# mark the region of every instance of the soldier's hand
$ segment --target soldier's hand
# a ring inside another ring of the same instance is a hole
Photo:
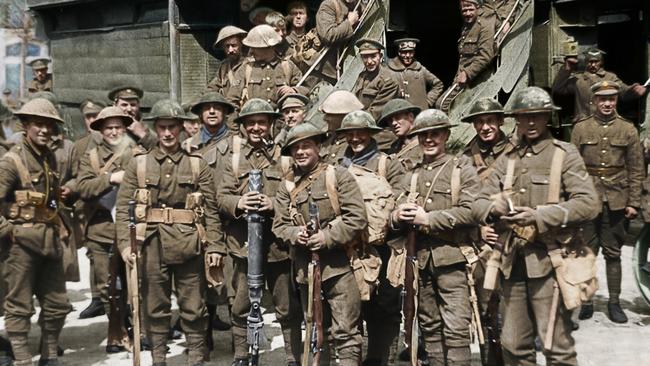
[[[465,71],[460,71],[457,77],[456,82],[461,85],[462,85],[466,84],[468,80],[467,75]]]
[[[131,248],[128,247],[123,250],[120,253],[123,260],[127,265],[131,266],[133,265],[135,260],[135,256],[133,254],[132,256]]]
[[[359,21],[359,14],[356,12],[358,11],[350,11],[348,14],[347,19],[352,26],[355,26]]]
[[[578,63],[578,58],[573,56],[568,56],[570,57],[565,57],[564,62],[564,66],[567,71],[571,71],[575,69]]]
[[[514,209],[516,213],[507,215],[505,216],[501,216],[501,220],[521,226],[525,226],[532,225],[536,223],[536,211],[529,207],[520,206],[516,206]]]
[[[147,133],[148,131],[147,127],[141,122],[134,119],[134,121],[126,128],[129,130],[139,139],[143,138]]]
[[[294,88],[286,85],[283,85],[277,89],[277,93],[280,98],[286,94],[288,94],[295,93],[297,91]]]
[[[394,219],[398,219],[396,220],[402,222],[412,223],[415,218],[416,210],[417,212],[418,205],[414,203],[404,203],[399,205],[397,209],[395,210],[395,214]]]
[[[631,85],[631,90],[638,96],[642,96],[646,93],[647,89],[645,86],[639,84],[639,83],[635,83]]]
[[[414,215],[413,224],[416,225],[424,226],[429,225],[429,218],[426,212],[423,207],[419,206],[418,205],[414,211],[415,217]]]
[[[237,208],[242,211],[257,211],[261,204],[261,196],[258,192],[252,191],[244,194],[240,199],[237,204]]]
[[[490,215],[495,218],[498,218],[506,215],[510,212],[510,208],[508,202],[509,195],[503,192],[502,192],[491,196],[491,199],[493,203],[492,207],[490,211]]]
[[[497,243],[498,237],[493,227],[491,226],[480,226],[480,232],[482,241],[486,243],[491,245],[495,245]]]
[[[628,207],[625,207],[624,213],[626,218],[631,220],[637,217],[638,213],[637,209],[633,207]]]
[[[297,243],[301,245],[307,245],[309,239],[309,235],[308,234],[307,229],[305,226],[301,226],[298,234]]]
[[[273,209],[273,200],[268,196],[264,194],[260,194],[260,204],[258,210],[259,211],[272,211]]]
[[[221,254],[217,253],[208,253],[204,256],[206,256],[206,263],[208,267],[218,267],[222,266],[223,257]]]
[[[312,251],[317,251],[324,248],[326,246],[325,235],[323,231],[320,230],[310,236],[307,242],[308,247]]]
[[[69,187],[63,186],[61,187],[60,188],[59,195],[59,199],[62,201],[66,201],[70,196],[72,194],[72,190]]]
[[[109,180],[111,184],[115,184],[117,185],[121,184],[124,176],[125,171],[123,170],[119,171],[118,171],[111,174]]]

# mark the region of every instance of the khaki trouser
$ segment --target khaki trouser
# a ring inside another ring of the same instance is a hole
[[[234,300],[235,294],[235,290],[232,285],[233,271],[233,260],[229,255],[223,257],[223,271],[225,280],[223,284],[212,288],[208,288],[206,296],[206,301],[208,305],[226,305],[231,306]]]
[[[4,276],[7,283],[7,293],[4,305],[5,313],[5,328],[7,332],[22,333],[28,333],[31,323],[30,318],[35,312],[33,301],[33,295],[37,298],[41,307],[42,329],[54,332],[59,332],[66,316],[72,309],[67,297],[63,267],[62,258],[54,258],[37,255],[17,244],[11,246],[4,270]]]
[[[465,263],[460,263],[453,265],[441,267],[434,267],[431,258],[426,267],[419,270],[418,311],[418,319],[421,332],[425,342],[425,348],[430,360],[440,360],[443,347],[448,350],[452,348],[462,348],[469,351],[470,337],[469,331],[471,320],[471,311]],[[469,366],[471,360],[467,359],[465,363],[461,362],[452,364],[465,364]]]
[[[282,327],[284,339],[287,362],[299,361],[301,349],[301,329],[300,304],[295,292],[292,287],[291,264],[290,260],[267,263],[264,273],[267,286],[272,296],[272,300],[275,308],[276,318]],[[232,318],[235,349],[235,358],[244,359],[248,357],[249,346],[246,339],[247,329],[247,320],[250,310],[250,305],[247,281],[247,261],[240,258],[233,258],[233,270],[232,287],[236,290],[232,310]]]
[[[584,225],[584,237],[588,244],[597,256],[600,249],[602,248],[603,255],[606,260],[620,260],[621,253],[621,249],[625,242],[627,220],[624,214],[624,210],[610,210],[608,204],[604,203],[600,214],[593,220]]]
[[[545,277],[520,281],[506,280],[502,281],[503,324],[501,338],[505,365],[536,365],[535,337],[539,337],[543,343],[545,340],[552,300],[555,280],[552,274]],[[571,313],[564,306],[560,297],[553,339],[553,345],[550,352],[544,351],[548,365],[577,365],[572,328]]]
[[[143,248],[142,259],[143,266],[141,290],[146,319],[147,333],[153,344],[153,362],[164,362],[166,352],[165,345],[171,321],[171,303],[172,281],[179,308],[181,326],[188,338],[203,340],[188,345],[190,361],[194,363],[202,362],[205,354],[205,336],[207,329],[207,310],[203,296],[205,287],[204,268],[203,270],[204,260],[203,255],[198,255],[180,264],[168,265],[162,261],[160,241],[156,234]]]
[[[325,336],[323,347],[327,350],[328,338],[332,341],[337,352],[340,366],[357,366],[360,362],[362,347],[362,339],[359,329],[360,311],[361,303],[359,290],[352,272],[348,272],[322,282],[323,308],[323,325]],[[300,284],[300,291],[302,307],[306,318],[308,300],[308,286]],[[334,365],[334,359],[330,360],[326,351],[321,358],[321,365]]]
[[[379,277],[380,282],[376,290],[371,293],[370,300],[362,303],[362,316],[366,323],[368,343],[366,360],[373,360],[382,365],[394,365],[397,351],[397,341],[399,334],[401,319],[401,304],[400,300],[401,288],[396,288],[391,285],[386,276],[387,267],[391,252],[390,248],[384,245],[375,247],[380,255],[382,262]]]
[[[106,314],[110,314],[109,291],[108,286],[110,266],[109,256],[111,249],[111,245],[99,243],[91,240],[87,240],[86,245],[89,252],[89,258],[92,258],[91,270],[93,271],[93,278],[99,292],[99,297],[101,300],[105,310]],[[120,255],[117,252],[116,255]]]

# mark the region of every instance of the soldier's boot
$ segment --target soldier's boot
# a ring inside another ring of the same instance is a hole
[[[471,366],[471,352],[469,347],[451,347],[447,349],[447,366]]]
[[[395,323],[385,322],[381,323],[377,321],[368,321],[366,323],[368,340],[367,357],[364,363],[369,365],[378,364],[378,365],[387,364],[391,365],[395,363],[395,357],[397,350],[397,339],[399,335],[400,328],[400,323]]]
[[[160,333],[153,333],[153,332],[149,334],[149,338],[151,342],[151,350],[153,362],[154,364],[162,362],[163,366],[166,361],[166,356],[168,348],[166,344],[168,340],[168,332]]]
[[[232,366],[248,366],[249,364],[249,363],[248,359],[235,359],[231,365]]]
[[[186,333],[186,340],[188,352],[188,360],[190,365],[194,365],[201,364],[205,361],[205,356],[207,352],[206,340],[203,334],[198,332],[196,333]]]
[[[298,362],[300,358],[302,346],[302,341],[301,324],[297,322],[292,323],[286,323],[281,325],[282,329],[282,333],[287,361],[288,365],[292,362]]]
[[[608,311],[610,320],[616,323],[625,323],[629,320],[623,311],[620,305],[620,299],[622,276],[621,262],[620,259],[612,259],[606,261],[606,273],[609,296]]]
[[[593,317],[594,309],[592,301],[587,303],[584,303],[581,307],[578,317],[578,319],[582,320],[589,319]]]
[[[446,366],[445,361],[445,357],[444,350],[442,342],[433,342],[425,344],[425,346],[430,366]]]
[[[14,354],[15,362],[14,360],[14,365],[18,366],[22,366],[33,365],[31,360],[32,356],[30,350],[29,351],[27,332],[23,333],[14,332],[10,332],[8,335]]]
[[[93,297],[90,303],[87,308],[82,311],[79,315],[79,319],[85,319],[92,318],[106,314],[104,305],[99,297]]]
[[[247,360],[249,356],[248,352],[249,350],[249,345],[247,341],[247,330],[245,327],[241,327],[237,325],[233,325],[232,329],[232,333],[234,346],[234,361],[243,360]]]

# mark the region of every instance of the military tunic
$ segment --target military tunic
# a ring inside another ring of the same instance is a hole
[[[303,310],[306,314],[308,298],[307,293],[307,271],[311,256],[309,249],[297,243],[298,233],[305,224],[301,222],[294,222],[290,212],[291,208],[295,208],[297,213],[307,222],[309,218],[308,202],[311,191],[311,198],[319,209],[321,229],[325,235],[326,248],[319,250],[322,281],[323,305],[323,326],[328,337],[334,341],[341,366],[357,366],[360,358],[362,342],[358,327],[361,306],[360,293],[345,250],[345,245],[357,239],[367,224],[365,208],[360,191],[353,176],[343,168],[335,168],[336,186],[342,215],[334,221],[336,216],[326,189],[326,164],[320,161],[310,172],[302,175],[296,170],[296,186],[300,185],[302,179],[309,179],[306,189],[296,193],[295,202],[291,200],[286,184],[281,184],[276,194],[273,230],[276,236],[292,247],[292,258],[296,279],[300,286]]]
[[[110,313],[109,298],[109,280],[110,262],[109,258],[116,236],[114,220],[111,211],[115,206],[118,187],[110,182],[111,174],[125,169],[133,155],[133,146],[128,143],[114,149],[105,142],[101,142],[96,148],[96,162],[100,170],[96,170],[91,153],[87,152],[81,159],[77,180],[80,199],[84,201],[84,208],[86,223],[84,233],[88,250],[93,263],[92,269],[94,273],[94,278],[99,292],[98,296],[101,300],[104,306],[106,314]]]
[[[216,76],[208,83],[206,89],[216,91],[223,95],[227,95],[232,85],[236,83],[235,77],[234,75],[243,63],[245,57],[240,57],[238,58],[227,58],[222,61],[217,70]]]
[[[485,183],[473,207],[474,213],[483,225],[490,223],[491,196],[502,191],[506,174],[506,168],[509,158],[515,158],[512,188],[512,200],[514,205],[535,208],[537,239],[532,244],[512,235],[500,260],[500,270],[502,274],[502,297],[504,320],[501,339],[506,364],[535,364],[534,337],[538,336],[544,342],[553,295],[554,283],[553,269],[546,244],[540,241],[544,237],[556,235],[554,230],[564,225],[574,227],[597,216],[597,196],[579,153],[573,145],[555,140],[547,133],[531,144],[522,140],[514,150],[498,158],[493,172]],[[571,314],[562,303],[558,306],[558,316],[560,320],[556,322],[552,348],[550,352],[544,351],[549,364],[576,365],[576,356],[572,331]],[[559,204],[547,205],[552,157],[558,147],[566,152],[562,165]]]
[[[55,157],[51,150],[40,151],[24,139],[21,143],[11,148],[10,152],[17,154],[25,167],[31,180],[27,182],[21,182],[20,171],[12,159],[6,155],[0,161],[0,195],[9,204],[16,202],[16,191],[25,190],[44,193],[42,205],[27,205],[42,212],[34,215],[29,213],[27,207],[20,208],[20,216],[14,217],[7,212],[0,218],[0,237],[9,237],[12,244],[8,249],[8,257],[5,261],[4,276],[8,289],[4,305],[5,315],[5,327],[11,339],[13,334],[22,334],[26,337],[31,325],[30,317],[34,314],[33,295],[37,298],[41,308],[40,323],[43,334],[43,343],[48,344],[56,344],[66,316],[72,309],[67,297],[62,258],[62,249],[59,237],[59,226],[55,211],[58,206],[57,194],[60,184]],[[56,355],[44,354],[45,358],[56,358]]]
[[[31,93],[35,93],[45,91],[49,91],[51,92],[53,87],[53,83],[52,74],[47,73],[49,74],[46,75],[46,79],[42,82],[34,78],[31,82],[27,90]]]
[[[251,170],[258,169],[262,171],[262,193],[273,199],[283,178],[282,160],[288,158],[280,156],[280,147],[275,145],[262,151],[242,140],[236,173],[233,164],[234,155],[230,155],[228,159],[224,159],[223,169],[217,192],[217,198],[221,215],[230,222],[225,228],[226,236],[224,246],[220,251],[229,253],[234,262],[234,270],[232,285],[236,292],[232,308],[233,332],[235,343],[235,359],[247,359],[249,345],[246,340],[247,326],[247,317],[250,311],[250,305],[247,282],[248,233],[246,217],[237,205],[242,195],[248,191],[248,178]],[[277,319],[282,328],[287,362],[300,361],[301,318],[299,314],[301,304],[292,288],[293,284],[288,246],[282,244],[271,231],[274,213],[264,212],[263,244],[267,246],[264,275],[265,280],[272,297]]]
[[[354,34],[354,27],[347,19],[347,15],[351,8],[344,0],[323,0],[320,5],[316,15],[316,29],[323,48],[328,47],[330,50],[315,70],[324,80],[334,85],[337,79],[337,60],[340,52],[351,39]],[[354,7],[354,4],[349,5]]]
[[[165,362],[166,344],[171,318],[171,294],[173,282],[180,310],[181,325],[186,335],[190,364],[204,362],[205,350],[205,334],[207,327],[207,314],[203,294],[205,289],[204,260],[203,253],[217,252],[217,241],[222,239],[221,225],[218,217],[215,197],[213,172],[204,160],[200,160],[198,176],[194,176],[191,166],[190,154],[181,149],[169,154],[159,147],[155,147],[145,155],[144,182],[150,194],[150,208],[185,209],[187,194],[199,192],[203,195],[206,238],[203,244],[196,225],[184,223],[147,223],[142,246],[142,293],[146,315],[147,332],[150,336],[153,346],[153,362]],[[128,201],[133,199],[138,185],[137,156],[127,166],[117,199],[116,223],[118,246],[121,252],[130,245],[129,232]]]
[[[388,153],[394,156],[397,160],[401,162],[404,167],[406,171],[411,171],[415,166],[422,158],[422,151],[419,147],[418,138],[414,137],[409,139],[398,139],[392,144],[390,149]]]
[[[286,39],[289,44],[292,48],[296,46],[304,36],[305,34],[306,33],[299,34],[293,30],[286,36]]]
[[[571,72],[563,67],[558,72],[553,82],[552,89],[553,95],[572,97],[574,98],[574,112],[573,121],[576,122],[594,114],[596,108],[592,96],[591,87],[595,84],[602,81],[608,81],[616,83],[620,86],[619,96],[623,101],[634,99],[635,95],[630,86],[626,84],[614,73],[601,69],[595,73],[585,72]]]
[[[365,70],[360,73],[352,91],[364,106],[364,110],[370,113],[376,121],[379,119],[384,105],[391,100],[399,97],[399,88],[390,71],[380,64],[375,71],[371,73]]]
[[[471,158],[479,176],[481,182],[485,181],[493,170],[496,159],[502,154],[511,151],[515,146],[513,139],[508,137],[502,132],[500,132],[500,136],[497,142],[493,144],[486,144],[476,135],[468,144],[463,154]]]
[[[410,66],[405,66],[397,56],[389,60],[387,64],[388,68],[392,71],[399,86],[399,96],[422,109],[433,108],[435,103],[443,91],[443,83],[432,73],[428,70],[419,62],[415,60]]]
[[[472,24],[464,24],[458,41],[459,63],[457,75],[464,70],[467,76],[467,81],[471,86],[483,71],[487,69],[496,55],[496,51],[494,43],[494,36],[495,30],[494,23],[489,20],[478,17]]]

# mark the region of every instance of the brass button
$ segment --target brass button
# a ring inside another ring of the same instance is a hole
[[[431,186],[431,182],[426,182],[425,185],[426,187],[430,187]]]
[[[332,152],[331,157],[335,157],[336,155],[337,154],[333,153]]]
[[[528,169],[526,168],[522,168],[521,171],[522,174],[524,174],[528,172]]]
[[[170,174],[165,174],[165,176],[166,178],[170,178]]]
[[[261,154],[258,152],[256,152],[255,155],[256,157],[260,157]]]
[[[172,161],[169,157],[167,161],[168,163],[172,163]]]
[[[602,161],[601,166],[605,166],[607,164],[603,162]]]
[[[448,193],[452,191],[449,189],[446,190],[447,194]]]
[[[267,76],[266,79],[267,81],[270,80],[270,77]]]
[[[603,137],[603,141],[607,141],[609,139],[607,137]]]
[[[603,128],[607,128],[609,126],[607,125],[603,125]]]
[[[607,152],[607,150],[603,150],[605,149],[601,150],[602,155],[603,154],[606,154]]]
[[[600,176],[601,181],[602,180],[606,178],[604,176]]]
[[[431,203],[434,201],[430,198],[428,198],[427,201],[427,203]]]
[[[269,91],[272,89],[269,87],[267,87],[266,90]]]
[[[529,152],[524,155],[527,157],[531,157],[532,155],[533,154]]]
[[[428,165],[427,170],[432,170],[433,169],[430,165],[429,167]]]
[[[526,192],[526,189],[524,188],[522,188],[518,191],[523,194],[524,193]]]

